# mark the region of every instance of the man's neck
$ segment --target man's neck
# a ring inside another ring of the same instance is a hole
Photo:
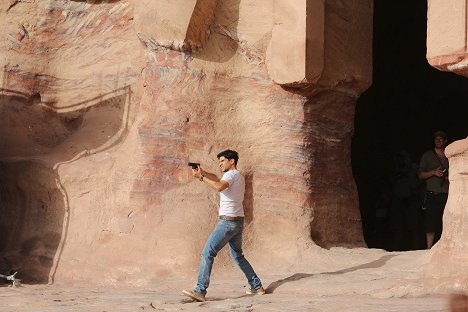
[[[435,151],[439,154],[444,155],[444,153],[445,147],[437,148],[436,146]]]

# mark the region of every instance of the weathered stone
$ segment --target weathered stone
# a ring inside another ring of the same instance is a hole
[[[443,220],[443,231],[441,239],[433,248],[428,266],[426,270],[427,287],[435,291],[452,292],[468,292],[468,228],[466,220],[468,215],[466,207],[468,184],[466,165],[468,161],[468,138],[451,143],[444,151],[450,162],[450,182],[449,197],[445,208]],[[427,59],[432,66],[441,70],[453,72],[468,77],[468,18],[466,14],[468,9],[468,2],[459,0],[453,1],[429,0],[428,12]]]
[[[180,51],[192,51],[202,48],[209,36],[210,31],[210,27],[214,17],[214,11],[218,0],[137,0],[132,2],[135,7],[136,27],[143,36],[147,38],[149,46],[155,49],[164,49],[165,48]]]
[[[270,78],[276,83],[284,85],[295,85],[312,84],[316,83],[322,74],[324,63],[324,20],[325,12],[323,0],[311,1],[293,1],[295,2],[273,1],[273,27],[270,41],[267,52],[267,67]]]
[[[446,1],[442,0],[428,0],[427,55],[428,62],[436,68],[446,71],[450,71],[468,77],[468,61],[467,38],[468,30],[466,13],[468,9],[467,1],[461,0]]]
[[[446,155],[449,159],[450,165],[449,179],[450,181],[449,198],[444,212],[443,223],[443,231],[441,239],[433,248],[431,252],[431,258],[426,271],[427,287],[437,291],[453,293],[464,292],[468,292],[468,244],[467,240],[468,236],[468,213],[467,209],[468,193],[468,138],[454,142],[447,147],[445,151]]]
[[[371,82],[370,43],[372,4],[367,0],[353,2],[339,1],[325,4],[324,53],[323,68],[318,71],[299,58],[305,80],[291,88],[278,85],[268,75],[266,67],[267,52],[276,20],[286,20],[287,12],[276,11],[274,19],[271,0],[233,0],[214,3],[200,1],[177,2],[161,1],[156,2],[92,1],[19,2],[3,15],[7,39],[1,42],[2,68],[1,108],[8,123],[0,125],[2,139],[1,160],[3,168],[1,181],[13,186],[17,181],[14,172],[38,172],[37,181],[32,179],[27,187],[7,188],[13,197],[2,196],[0,211],[20,211],[25,215],[22,235],[13,243],[14,224],[2,220],[2,242],[9,242],[12,252],[2,251],[2,263],[32,265],[38,254],[20,251],[32,236],[37,241],[53,236],[41,267],[32,267],[30,272],[41,271],[40,278],[30,275],[25,279],[43,281],[48,272],[50,281],[114,284],[120,282],[136,285],[148,285],[165,275],[190,273],[197,269],[200,250],[217,217],[217,195],[192,178],[186,161],[198,161],[208,171],[216,171],[216,153],[228,147],[240,152],[240,168],[247,180],[245,250],[252,260],[273,268],[279,265],[304,265],[318,246],[363,246],[356,192],[350,165],[350,140],[353,130],[354,105],[357,97]],[[308,20],[317,14],[301,4],[292,7],[303,24],[304,45],[319,20]],[[193,41],[204,49],[176,49],[158,44],[167,39],[176,42]],[[53,223],[41,219],[34,212],[38,203],[46,202]],[[225,265],[229,260],[226,252],[216,262]],[[16,198],[32,198],[17,208]],[[56,182],[40,186],[41,179]],[[202,35],[209,24],[210,37]],[[269,56],[278,59],[271,49]]]

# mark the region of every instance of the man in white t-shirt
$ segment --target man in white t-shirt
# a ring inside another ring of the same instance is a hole
[[[184,294],[198,301],[205,301],[205,297],[210,280],[210,276],[214,260],[218,252],[227,244],[229,245],[231,257],[244,273],[250,286],[246,294],[256,294],[263,295],[265,291],[260,280],[249,263],[245,258],[242,251],[242,237],[244,218],[243,204],[245,188],[245,182],[244,178],[236,168],[238,160],[238,152],[231,150],[225,150],[217,155],[220,169],[224,173],[221,179],[214,174],[204,171],[200,166],[196,169],[192,169],[194,177],[220,193],[219,221],[209,237],[202,252],[198,277],[197,285],[195,289],[191,291],[183,290]]]

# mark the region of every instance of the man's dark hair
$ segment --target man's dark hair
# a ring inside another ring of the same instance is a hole
[[[436,131],[434,134],[434,140],[437,137],[441,137],[447,140],[447,135],[444,131],[438,130],[440,131]]]
[[[218,154],[217,156],[218,160],[219,158],[224,156],[225,158],[229,160],[234,159],[236,167],[239,157],[237,152],[233,150],[228,150],[230,149],[223,151]]]

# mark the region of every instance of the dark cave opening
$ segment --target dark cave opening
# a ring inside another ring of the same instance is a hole
[[[427,0],[408,1],[400,0],[391,1],[375,0],[374,5],[373,74],[373,84],[357,101],[355,120],[355,129],[352,145],[352,161],[353,173],[358,190],[364,238],[369,248],[381,248],[391,251],[425,249],[425,235],[422,223],[424,217],[421,204],[423,186],[417,178],[416,184],[411,187],[411,197],[403,209],[394,204],[399,172],[398,167],[398,155],[406,154],[411,158],[412,170],[416,171],[422,153],[433,147],[433,133],[438,130],[444,130],[447,134],[449,143],[466,137],[468,133],[468,124],[463,120],[468,112],[468,79],[451,73],[442,72],[430,66],[426,58]]]

